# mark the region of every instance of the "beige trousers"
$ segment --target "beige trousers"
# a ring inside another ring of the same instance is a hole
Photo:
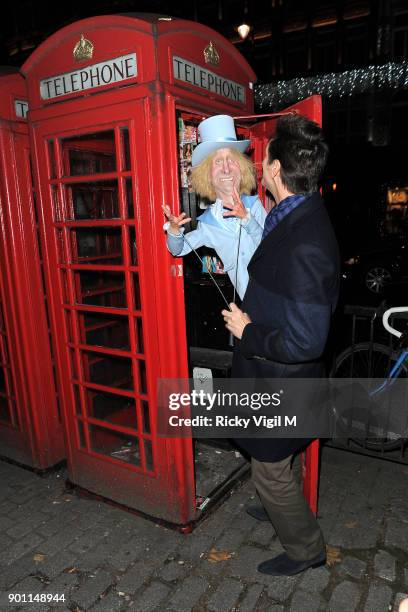
[[[296,560],[310,560],[324,551],[325,547],[322,533],[315,517],[308,505],[299,486],[299,481],[295,472],[299,465],[297,458],[292,455],[282,460],[275,462],[260,462],[252,458],[252,479],[262,503],[269,516],[273,526],[283,547],[290,558]]]

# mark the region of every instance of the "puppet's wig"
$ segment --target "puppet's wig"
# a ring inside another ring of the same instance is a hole
[[[216,201],[216,194],[210,180],[212,162],[217,152],[217,151],[207,157],[197,166],[192,169],[191,174],[191,184],[193,189],[196,193],[212,202]],[[240,168],[241,173],[240,194],[245,194],[250,195],[256,188],[256,177],[254,165],[248,157],[236,149],[231,149],[232,156],[237,162]]]

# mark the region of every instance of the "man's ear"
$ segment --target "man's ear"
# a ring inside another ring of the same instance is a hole
[[[275,178],[278,176],[280,176],[281,166],[280,162],[278,159],[274,159],[271,164],[271,173],[273,178]]]

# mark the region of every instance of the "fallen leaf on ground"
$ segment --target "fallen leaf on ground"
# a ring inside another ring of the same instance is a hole
[[[326,545],[326,562],[329,567],[333,566],[337,563],[341,563],[342,560],[340,550],[335,548],[328,545]]]
[[[225,550],[218,550],[213,547],[210,550],[207,558],[209,562],[215,563],[227,560],[231,558],[232,555],[233,554]]]
[[[356,521],[351,521],[347,523],[346,522],[344,526],[349,529],[351,529],[355,528],[358,524],[358,522]]]
[[[46,556],[47,555],[43,554],[38,553],[33,556],[33,560],[37,562],[43,562],[45,560]]]

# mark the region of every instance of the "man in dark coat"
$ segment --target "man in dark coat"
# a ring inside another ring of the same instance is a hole
[[[242,310],[231,303],[231,311],[223,310],[227,328],[238,340],[234,352],[232,378],[318,378],[325,375],[321,360],[329,330],[331,316],[337,302],[339,282],[339,263],[337,243],[329,218],[318,190],[318,181],[326,162],[328,150],[320,126],[300,115],[287,115],[278,120],[275,138],[268,143],[263,164],[263,183],[273,196],[276,204],[266,218],[263,238],[248,266],[250,280],[242,305]],[[258,571],[272,575],[294,575],[308,568],[324,564],[326,559],[324,540],[316,519],[305,500],[293,472],[293,458],[308,441],[304,439],[256,438],[235,440],[251,457],[252,477],[263,506],[247,510],[260,521],[270,519],[285,550],[283,554],[259,564]]]

